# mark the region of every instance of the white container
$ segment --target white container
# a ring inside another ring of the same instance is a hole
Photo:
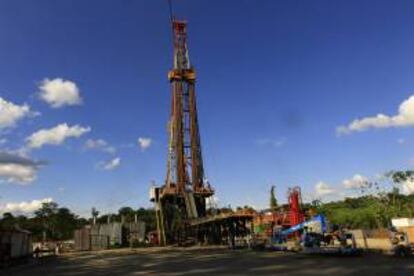
[[[393,226],[398,228],[399,227],[407,227],[414,226],[414,218],[396,218],[391,220]]]

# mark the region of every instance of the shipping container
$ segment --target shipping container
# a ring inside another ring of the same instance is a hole
[[[130,246],[145,243],[145,222],[141,221],[125,223],[116,222],[105,224],[96,224],[80,229],[74,231],[74,249],[78,251],[95,250],[101,250],[116,247]]]
[[[31,257],[33,253],[32,248],[32,239],[30,231],[20,230],[13,230],[11,231],[0,231],[0,261],[2,265],[6,265],[11,262],[15,260],[24,259]]]
[[[75,230],[74,235],[74,249],[78,251],[87,251],[91,249],[90,230],[90,228],[81,228],[83,229],[79,229]]]

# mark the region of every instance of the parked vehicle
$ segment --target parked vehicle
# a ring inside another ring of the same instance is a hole
[[[414,245],[414,244],[410,242],[407,234],[403,232],[399,232],[395,231],[396,232],[391,232],[391,241],[392,247],[391,252],[394,256],[401,257],[405,257],[410,255],[413,253]]]

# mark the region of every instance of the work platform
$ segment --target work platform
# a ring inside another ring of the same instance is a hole
[[[191,242],[198,244],[207,244],[211,245],[227,244],[231,247],[235,247],[235,238],[244,238],[252,232],[252,226],[253,214],[251,213],[241,211],[241,212],[224,213],[195,219],[188,220],[183,231],[187,237],[189,237]]]
[[[201,218],[191,220],[187,223],[192,226],[198,226],[207,224],[211,223],[215,223],[228,221],[235,220],[242,220],[249,221],[253,220],[254,214],[252,213],[240,212],[237,212],[233,213],[225,213],[212,216],[209,216]]]

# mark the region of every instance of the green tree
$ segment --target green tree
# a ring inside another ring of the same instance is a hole
[[[399,183],[397,184],[403,183],[407,181],[412,180],[414,179],[414,171],[410,170],[405,170],[407,171],[390,171],[390,172],[386,174],[386,176],[391,177],[394,183]]]
[[[155,211],[154,209],[150,209],[140,208],[136,211],[137,217],[138,215],[138,220],[144,221],[146,225],[146,231],[151,231],[156,230],[156,216]]]
[[[278,206],[275,194],[275,187],[273,184],[270,191],[270,209],[274,210],[277,209]]]
[[[89,222],[84,218],[80,218],[69,210],[68,208],[63,207],[59,208],[57,203],[53,202],[45,203],[37,210],[33,213],[34,217],[28,217],[24,215],[14,215],[11,213],[4,213],[0,218],[0,230],[6,230],[23,229],[28,230],[32,233],[33,241],[41,241],[45,235],[47,239],[56,240],[64,240],[73,238],[73,234],[75,229],[84,227]]]
[[[132,222],[134,221],[135,211],[130,207],[123,207],[119,209],[118,214],[121,218],[124,217],[126,223],[127,222]]]
[[[12,213],[8,212],[7,212],[3,214],[3,217],[1,223],[1,229],[6,230],[10,230],[14,229],[16,222],[17,222],[15,217],[14,217]]]
[[[94,207],[92,207],[91,212],[93,223],[94,224],[95,224],[97,219],[99,215],[99,211],[96,211],[98,210]]]
[[[101,216],[96,219],[96,222],[101,224],[105,224],[109,222],[111,223],[114,222],[121,222],[121,216],[117,214],[113,213],[109,213]]]
[[[42,203],[42,207],[34,212],[36,218],[40,220],[42,224],[42,231],[43,239],[52,238],[54,237],[55,233],[55,224],[53,215],[57,213],[58,209],[58,204],[54,202],[44,202],[46,203]]]
[[[56,213],[52,215],[52,220],[54,224],[54,236],[51,238],[58,240],[64,240],[71,239],[73,236],[74,230],[79,227],[78,226],[77,216],[71,212],[68,208],[59,208]]]

